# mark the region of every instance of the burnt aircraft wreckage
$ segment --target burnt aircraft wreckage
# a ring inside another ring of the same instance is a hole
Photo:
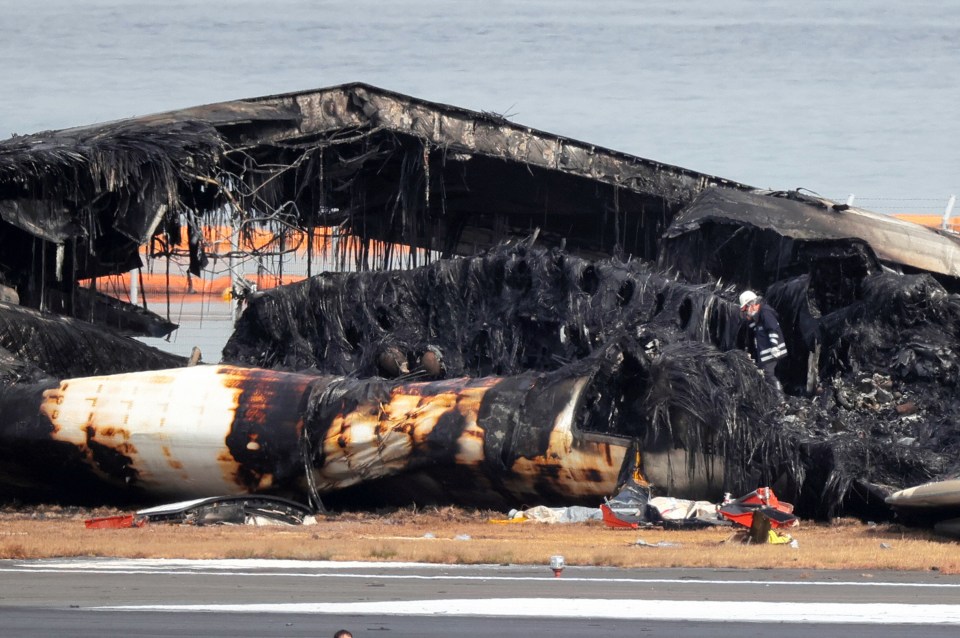
[[[319,90],[223,103],[105,124],[22,136],[0,142],[0,285],[0,495],[7,499],[99,503],[261,492],[345,509],[388,504],[453,502],[481,506],[597,503],[636,469],[669,494],[708,498],[770,484],[804,516],[889,513],[882,499],[896,489],[952,476],[960,470],[960,402],[956,401],[960,315],[960,243],[951,235],[795,191],[771,192],[519,126],[498,115],[436,104],[359,83]],[[281,244],[335,229],[338,270],[251,295],[218,364],[194,366],[131,339],[131,335],[163,335],[176,327],[167,318],[96,291],[97,277],[139,268],[142,245],[158,257],[174,257],[181,234],[189,239],[184,258],[198,275],[208,256],[201,227],[223,222],[247,232],[268,225]],[[760,290],[780,314],[791,355],[778,366],[788,394],[781,398],[763,379],[747,355],[735,296],[747,286]]]

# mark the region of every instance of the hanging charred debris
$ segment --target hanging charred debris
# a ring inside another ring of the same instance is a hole
[[[424,101],[359,83],[320,90],[222,103],[112,123],[10,138],[0,144],[0,491],[5,499],[87,502],[137,502],[259,492],[345,508],[403,503],[456,502],[469,505],[596,504],[638,467],[662,492],[707,499],[770,485],[803,516],[890,515],[883,499],[895,489],[953,476],[960,470],[960,403],[956,399],[960,329],[960,245],[954,236],[794,191],[771,192],[530,129],[497,116]],[[175,327],[166,317],[95,291],[96,277],[140,268],[143,245],[151,256],[183,258],[198,276],[207,258],[201,227],[225,223],[246,232],[268,226],[281,243],[322,230],[350,240],[331,244],[341,270],[251,295],[218,366],[184,367],[184,360],[150,349],[128,337],[166,334]],[[747,355],[736,298],[744,287],[760,290],[780,315],[790,352],[777,368],[787,396],[770,388]],[[190,250],[176,253],[182,235]]]

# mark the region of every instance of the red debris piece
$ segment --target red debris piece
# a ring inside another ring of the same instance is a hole
[[[734,523],[748,528],[752,527],[754,515],[758,512],[770,520],[771,528],[783,528],[797,526],[799,521],[793,514],[793,505],[779,500],[769,487],[762,487],[733,501],[722,505],[719,509],[719,514]]]
[[[605,503],[600,505],[600,509],[602,514],[602,519],[607,527],[618,529],[639,529],[639,521],[628,521],[621,518]]]
[[[146,520],[137,517],[133,514],[94,518],[86,520],[84,525],[89,529],[112,529],[142,527],[146,524]]]

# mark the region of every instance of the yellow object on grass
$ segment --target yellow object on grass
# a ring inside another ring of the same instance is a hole
[[[767,542],[770,544],[785,544],[790,543],[793,539],[789,534],[775,530],[771,529],[768,534],[768,538]]]

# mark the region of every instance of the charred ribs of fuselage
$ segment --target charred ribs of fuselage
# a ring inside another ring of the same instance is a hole
[[[78,480],[46,487],[66,500],[97,501],[97,494],[123,494],[135,502],[253,492],[279,494],[306,501],[311,492],[350,505],[417,503],[520,504],[529,503],[598,504],[615,489],[622,471],[632,468],[631,439],[580,431],[576,424],[590,378],[531,373],[508,377],[462,378],[417,383],[363,380],[217,365],[62,380],[56,387],[34,390],[40,409],[31,426],[5,430],[3,443],[20,450],[21,462],[36,467],[73,467]],[[71,485],[84,486],[85,494],[70,494]],[[32,480],[44,482],[42,472]]]

